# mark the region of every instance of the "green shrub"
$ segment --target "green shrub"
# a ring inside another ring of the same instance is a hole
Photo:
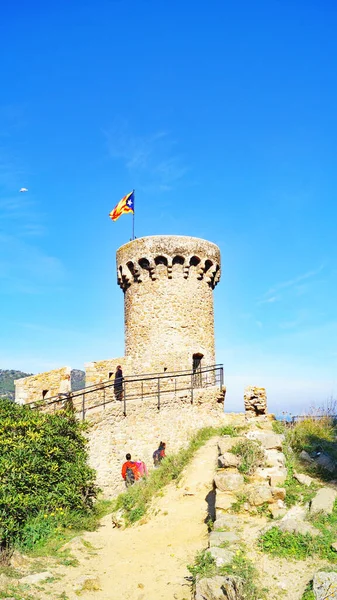
[[[95,483],[95,472],[87,464],[86,440],[82,433],[83,427],[71,413],[62,411],[54,415],[47,414],[1,399],[0,404],[0,550],[4,551],[15,543],[20,544],[26,541],[29,548],[40,541],[72,511],[86,515],[92,508],[98,489]]]
[[[217,569],[216,565],[215,560],[212,556],[208,550],[203,550],[196,555],[195,561],[193,565],[187,565],[187,569],[188,569],[192,576],[192,582],[195,583],[197,579],[212,577],[217,574]]]
[[[241,464],[237,469],[242,473],[248,475],[252,475],[256,469],[264,464],[265,460],[265,455],[260,443],[258,442],[247,439],[235,445],[231,450],[232,453],[242,458]]]

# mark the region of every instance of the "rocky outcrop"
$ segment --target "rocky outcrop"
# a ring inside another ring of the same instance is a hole
[[[319,572],[315,574],[313,581],[313,589],[315,596],[315,600],[337,600],[337,573],[333,572]]]

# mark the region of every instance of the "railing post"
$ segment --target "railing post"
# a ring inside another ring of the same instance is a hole
[[[103,407],[105,410],[105,386],[103,386]]]
[[[177,378],[175,375],[174,380],[175,384],[175,388],[174,392],[175,390],[175,396],[176,394],[177,388],[176,390],[177,384]]]
[[[82,419],[84,422],[85,418],[85,401],[84,392],[82,395]]]
[[[124,410],[124,416],[126,416],[126,383],[124,380],[123,390],[123,394]]]
[[[193,382],[194,376],[192,372],[191,377],[191,404],[193,404],[193,399],[194,401],[193,394]]]
[[[158,410],[160,410],[160,379],[159,376],[157,381],[158,383],[157,387],[158,401]]]
[[[220,390],[222,390],[224,383],[224,376],[223,367],[220,367]]]
[[[141,398],[143,401],[143,379],[141,382]]]

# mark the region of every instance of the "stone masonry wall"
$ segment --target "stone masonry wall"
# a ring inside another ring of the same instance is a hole
[[[67,375],[71,375],[71,367],[62,367],[62,368],[19,379],[15,381],[15,401],[20,404],[25,404],[31,402],[50,398],[58,394],[62,388],[62,383]]]
[[[117,252],[117,264],[118,282],[124,292],[125,324],[125,355],[131,359],[133,374],[192,369],[193,354],[200,354],[203,366],[215,364],[213,298],[213,290],[220,278],[220,251],[216,245],[202,239],[180,236],[153,236],[135,240],[119,248]]]
[[[90,426],[88,432],[90,464],[97,472],[97,480],[106,498],[112,497],[125,489],[121,474],[121,468],[127,452],[131,453],[133,459],[139,459],[144,460],[148,468],[152,469],[152,454],[158,446],[160,441],[166,441],[168,453],[176,452],[181,448],[187,446],[190,439],[200,428],[207,426],[219,427],[226,419],[223,409],[223,395],[218,388],[210,388],[206,390],[195,392],[193,405],[189,392],[182,392],[163,396],[160,410],[158,410],[155,398],[142,401],[132,401],[128,403],[126,418],[123,414],[123,403],[116,402],[109,405],[104,411],[100,410],[96,412],[88,411],[86,416]]]
[[[114,375],[118,364],[122,366],[123,374],[124,376],[132,374],[131,371],[131,367],[129,359],[125,357],[122,357],[105,360],[97,361],[93,361],[85,364],[85,374],[86,386],[90,386],[96,384],[107,381],[110,379],[114,379]]]

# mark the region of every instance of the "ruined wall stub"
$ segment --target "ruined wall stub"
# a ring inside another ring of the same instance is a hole
[[[119,248],[117,252],[117,272],[118,282],[124,293],[125,327],[125,354],[131,360],[132,372],[137,373],[190,370],[193,363],[193,355],[201,358],[203,366],[215,364],[213,290],[220,278],[220,250],[215,244],[198,238],[179,236],[152,236],[134,240]]]
[[[246,415],[255,417],[267,414],[267,398],[266,389],[264,388],[253,386],[247,386],[244,391],[244,403]]]
[[[61,392],[65,392],[66,376],[71,376],[71,367],[62,367],[62,368],[19,379],[15,381],[15,401],[20,404],[25,404],[31,402],[36,402],[40,400],[47,400]]]

